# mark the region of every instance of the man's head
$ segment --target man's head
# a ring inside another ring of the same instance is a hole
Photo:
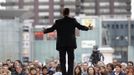
[[[63,11],[63,16],[69,16],[70,11],[69,8],[64,8]]]
[[[121,71],[121,67],[122,69],[121,64],[116,64],[115,67],[115,71],[116,73],[120,73]]]

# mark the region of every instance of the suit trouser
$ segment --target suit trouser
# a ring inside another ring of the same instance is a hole
[[[67,49],[63,49],[59,51],[60,60],[60,64],[62,73],[62,75],[73,75],[74,61],[74,49],[70,49],[66,48]],[[66,71],[66,52],[68,55],[68,64],[67,62],[68,67],[68,71]]]

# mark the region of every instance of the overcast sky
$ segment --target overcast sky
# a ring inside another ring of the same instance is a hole
[[[132,5],[132,10],[131,11],[132,12],[132,18],[134,19],[134,0],[131,0],[132,1],[132,4],[131,4]],[[4,2],[5,0],[0,0],[0,2]],[[0,6],[0,9],[4,9],[3,7]],[[132,4],[133,4],[133,5]]]

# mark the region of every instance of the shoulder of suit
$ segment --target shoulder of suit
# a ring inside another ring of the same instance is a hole
[[[60,21],[64,19],[59,19],[55,21]]]
[[[64,20],[64,18],[62,18],[57,20],[54,22],[58,22]],[[77,20],[75,18],[69,17],[67,18],[71,20]]]
[[[77,19],[70,17],[69,16],[70,19],[75,20]]]

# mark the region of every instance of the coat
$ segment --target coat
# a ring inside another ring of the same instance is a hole
[[[119,75],[127,75],[125,73],[121,72],[120,71]],[[111,74],[111,75],[115,75],[115,74],[114,70]]]
[[[77,48],[76,41],[75,32],[75,28],[76,28],[87,31],[89,28],[78,23],[75,19],[76,18],[71,18],[67,16],[66,16],[63,18],[55,21],[55,22],[52,27],[46,29],[45,28],[43,32],[46,33],[52,32],[52,31],[56,30],[57,32],[57,37],[56,48],[57,50],[61,50],[65,48],[71,48],[76,49]]]

